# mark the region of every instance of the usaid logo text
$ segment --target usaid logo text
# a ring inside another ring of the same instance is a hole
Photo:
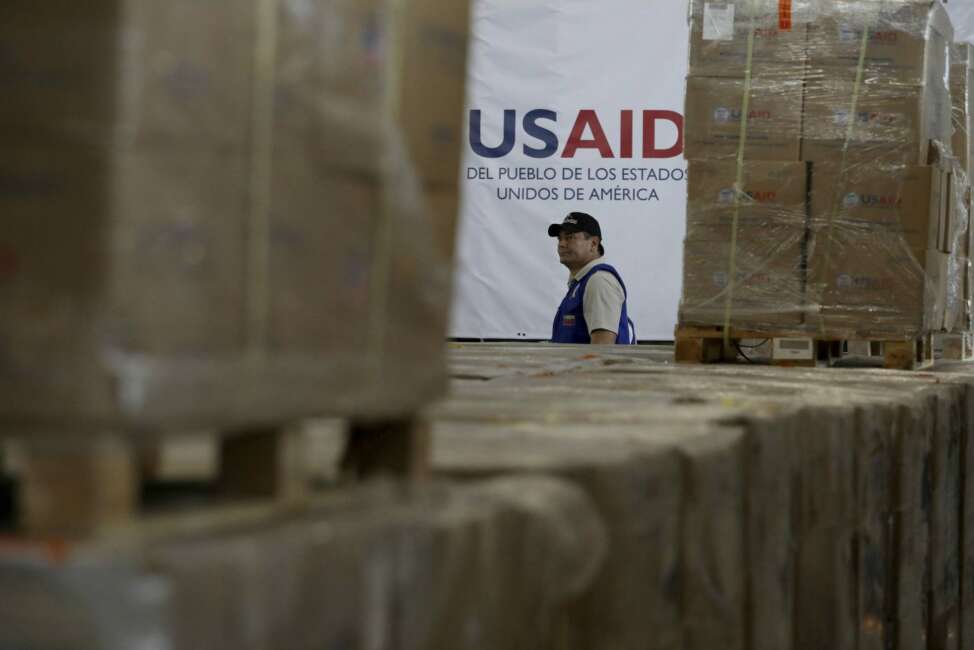
[[[861,27],[847,24],[840,24],[837,29],[838,38],[842,42],[846,42],[861,41],[863,32]],[[893,30],[887,30],[883,31],[875,30],[871,30],[868,37],[870,42],[875,43],[895,44],[898,40],[898,33]]]
[[[641,145],[641,157],[646,159],[678,157],[683,151],[683,115],[667,110],[641,110],[641,142],[637,143],[634,125],[637,111],[621,110],[619,133],[607,134],[597,111],[588,109],[580,110],[575,118],[570,134],[563,147],[558,136],[550,127],[558,123],[559,115],[554,110],[534,109],[525,113],[520,121],[520,128],[526,139],[522,145],[523,154],[531,158],[542,159],[554,156],[571,159],[581,150],[596,150],[602,158],[634,158],[637,145]],[[473,109],[469,116],[469,143],[473,152],[480,157],[492,159],[502,158],[510,154],[518,142],[518,115],[516,109],[503,110],[503,138],[499,144],[485,144],[483,140],[484,115],[480,109]],[[669,133],[675,127],[676,134],[675,143],[660,143],[658,136],[662,123],[668,123]]]
[[[776,191],[760,191],[744,190],[741,194],[740,199],[742,203],[767,203],[776,200]],[[734,202],[735,192],[733,188],[724,188],[718,192],[718,202],[722,204],[730,204]]]
[[[850,208],[863,207],[893,209],[899,207],[901,200],[896,196],[890,196],[867,194],[861,194],[852,192],[845,195],[843,199],[843,207]]]
[[[715,123],[722,124],[740,122],[742,114],[741,109],[734,109],[723,107],[718,107],[714,109],[713,115]],[[750,120],[772,119],[772,112],[765,110],[752,110],[748,112],[747,119]]]
[[[862,111],[856,113],[855,123],[862,125],[892,126],[896,125],[899,120],[898,114],[892,113],[880,112],[872,111]],[[839,126],[848,126],[850,114],[848,110],[841,109],[834,111],[833,117],[833,123]]]

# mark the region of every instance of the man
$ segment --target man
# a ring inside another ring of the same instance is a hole
[[[548,231],[549,237],[557,237],[559,259],[570,271],[568,291],[559,308],[553,323],[552,343],[628,344],[632,342],[630,337],[626,290],[618,271],[603,261],[604,250],[600,226],[595,218],[586,213],[572,212],[559,224],[550,225]]]

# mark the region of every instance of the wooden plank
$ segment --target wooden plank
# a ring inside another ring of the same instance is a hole
[[[711,338],[689,337],[680,336],[675,340],[674,358],[677,363],[707,363],[721,361],[723,354],[722,343],[720,339]]]
[[[220,470],[219,481],[221,494],[233,498],[245,498],[260,497],[284,499],[300,498],[307,495],[308,487],[304,439],[302,431],[281,427],[264,427],[232,433],[223,437],[220,444]]]
[[[94,439],[32,439],[21,447],[21,482],[19,494],[20,528],[27,536],[85,537],[104,527],[122,523],[134,515],[138,504],[139,486],[135,455],[129,442],[116,437],[100,436]]]
[[[944,359],[948,360],[969,361],[974,359],[974,334],[967,332],[961,333],[952,333],[944,334],[939,337],[942,344],[942,354]]]
[[[389,475],[416,480],[428,479],[430,471],[430,424],[425,418],[412,419],[377,421],[354,421],[349,423],[345,452],[341,461],[341,473],[348,478],[361,479],[381,475]]]
[[[915,368],[918,360],[917,357],[918,352],[916,339],[909,341],[887,341],[884,345],[884,367],[888,369],[911,370]]]

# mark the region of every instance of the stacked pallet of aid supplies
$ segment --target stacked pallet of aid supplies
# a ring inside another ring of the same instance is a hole
[[[689,161],[684,287],[677,331],[678,358],[687,362],[737,357],[741,339],[769,339],[773,361],[784,364],[813,364],[835,358],[850,340],[883,344],[888,367],[917,367],[933,360],[932,334],[964,329],[968,198],[966,174],[957,150],[967,150],[952,124],[950,87],[952,26],[940,2],[819,1],[815,2],[694,3],[686,115],[686,156]]]

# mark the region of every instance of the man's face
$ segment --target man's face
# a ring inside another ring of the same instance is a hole
[[[598,239],[581,232],[561,232],[558,237],[558,248],[559,260],[564,266],[580,268],[598,256]]]

